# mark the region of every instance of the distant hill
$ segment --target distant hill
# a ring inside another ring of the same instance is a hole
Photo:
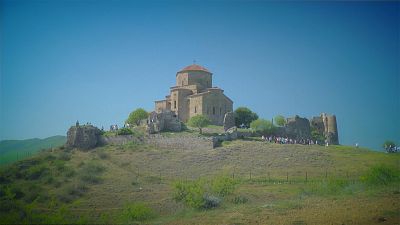
[[[31,155],[43,149],[47,149],[53,147],[57,147],[62,146],[67,141],[65,136],[58,135],[43,139],[35,138],[31,139],[19,140],[6,140],[0,141],[0,164],[9,163],[21,159]]]

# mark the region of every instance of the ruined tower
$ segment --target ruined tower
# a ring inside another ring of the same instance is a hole
[[[335,115],[329,115],[325,113],[321,113],[321,117],[324,125],[324,134],[329,144],[335,144],[335,145],[339,144],[338,133],[336,117]]]

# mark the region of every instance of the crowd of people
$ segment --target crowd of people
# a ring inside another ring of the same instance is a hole
[[[318,140],[307,139],[303,138],[299,139],[294,139],[286,137],[272,136],[268,136],[268,137],[263,135],[262,137],[261,137],[263,141],[266,141],[271,143],[282,144],[297,144],[310,145],[314,145],[314,144],[318,145],[319,144],[321,145],[325,143],[322,143],[318,142]],[[326,141],[325,145],[328,146],[328,144]]]

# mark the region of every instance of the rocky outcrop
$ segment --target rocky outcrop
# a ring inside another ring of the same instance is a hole
[[[84,150],[86,150],[94,148],[99,144],[99,138],[101,134],[101,130],[91,125],[86,125],[80,126],[77,122],[77,125],[75,126],[70,127],[67,133],[67,140],[66,147],[69,148],[76,148]]]
[[[224,115],[224,119],[223,124],[224,130],[225,132],[229,129],[235,126],[235,124],[234,113],[232,112],[228,112]]]

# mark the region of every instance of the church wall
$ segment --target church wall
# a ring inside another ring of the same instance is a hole
[[[186,89],[175,89],[171,91],[171,111],[174,111],[177,115],[180,120],[184,122],[187,122],[189,114],[189,101],[186,96],[193,94],[190,90]]]
[[[201,115],[203,112],[203,96],[201,95],[198,96],[189,98],[189,104],[190,102],[189,111],[189,118],[190,118],[197,115]]]
[[[188,78],[188,84],[191,85],[197,85],[199,86],[199,90],[203,90],[207,88],[211,88],[212,86],[212,76],[210,73],[199,71],[191,71],[187,74],[189,74]]]
[[[158,113],[162,112],[162,111],[167,109],[167,100],[160,100],[162,101],[156,101],[155,103],[155,107],[157,113],[158,111]]]
[[[214,125],[223,125],[223,119],[226,112],[230,112],[233,111],[233,104],[228,99],[222,92],[213,92],[203,97],[203,114],[209,117],[209,118]]]
[[[176,80],[176,86],[183,86],[188,85],[188,74],[187,72],[183,72],[181,73],[177,73]]]

